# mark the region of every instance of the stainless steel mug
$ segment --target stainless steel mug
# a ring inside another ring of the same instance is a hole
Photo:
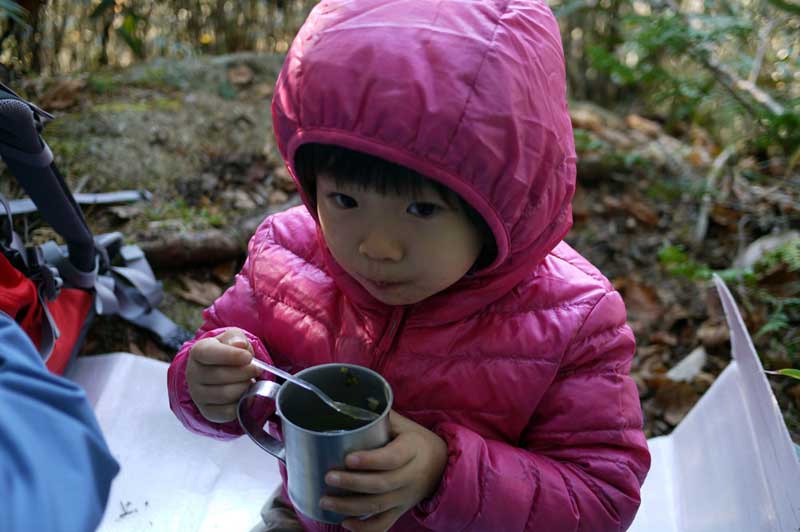
[[[312,392],[290,382],[257,381],[240,399],[238,406],[238,419],[245,432],[263,449],[285,463],[288,480],[288,494],[295,508],[310,518],[327,523],[338,524],[349,516],[321,509],[319,503],[323,494],[340,495],[348,492],[325,485],[324,478],[330,469],[344,469],[344,457],[352,451],[373,449],[386,445],[390,439],[389,413],[392,406],[393,396],[390,386],[382,376],[367,368],[355,365],[334,363],[310,367],[295,375],[313,383],[335,400],[371,410],[379,414],[378,420],[370,421],[358,420],[337,412],[328,406]],[[258,396],[274,400],[283,438],[282,442],[266,433],[263,426],[245,416],[247,399]]]

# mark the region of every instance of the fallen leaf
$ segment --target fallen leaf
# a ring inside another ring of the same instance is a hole
[[[662,134],[662,129],[659,124],[635,114],[626,116],[625,121],[628,126],[633,129],[641,132],[651,137],[656,138]]]
[[[633,141],[628,136],[621,132],[608,128],[603,128],[596,131],[597,135],[602,139],[613,145],[616,150],[630,150],[634,145]]]
[[[640,363],[636,365],[635,370],[633,367],[630,373],[639,375],[642,378],[650,385],[652,380],[663,378],[667,371],[667,369],[664,365],[661,355],[653,355],[642,359]],[[663,350],[663,346],[658,346],[659,348]],[[637,356],[639,354],[637,349]]]
[[[284,190],[276,189],[271,192],[269,196],[268,201],[271,205],[281,205],[287,202],[289,198],[288,194]]]
[[[640,398],[647,395],[649,392],[649,387],[644,377],[640,375],[635,373],[631,373],[631,377],[634,381],[637,387],[638,394]]]
[[[128,351],[134,354],[157,360],[168,362],[172,359],[170,355],[174,355],[174,353],[168,353],[159,347],[149,336],[145,338],[140,338],[138,342],[131,340],[128,344]]]
[[[572,204],[573,212],[573,219],[577,222],[583,221],[589,218],[590,210],[586,192],[585,192],[583,187],[579,186],[576,189]]]
[[[145,355],[144,351],[140,349],[138,345],[134,342],[130,341],[128,345],[128,351],[131,353],[142,356],[146,356]]]
[[[604,195],[602,199],[602,204],[609,208],[613,210],[620,209],[623,205],[621,200],[615,197],[608,195]]]
[[[108,211],[120,220],[129,220],[135,218],[140,215],[144,212],[144,207],[140,205],[121,205],[109,207]]]
[[[733,230],[738,230],[738,224],[743,215],[742,211],[726,206],[718,204],[714,204],[709,214],[710,218],[718,225]]]
[[[67,109],[75,105],[78,101],[81,91],[85,88],[86,84],[85,80],[73,79],[59,81],[53,86],[40,98],[39,103],[42,108],[46,110],[62,110]]]
[[[275,187],[288,193],[296,191],[296,186],[286,167],[281,165],[276,168],[273,173],[273,183]]]
[[[274,87],[274,83],[261,83],[256,85],[254,89],[254,93],[257,98],[267,99],[273,97]]]
[[[184,289],[176,289],[176,294],[180,297],[188,301],[207,307],[209,306],[222,294],[223,290],[216,283],[200,281],[187,276],[181,276],[179,279]]]
[[[263,161],[255,160],[247,169],[246,174],[246,178],[248,182],[254,183],[259,182],[263,182],[268,175],[268,171],[266,166]]]
[[[778,263],[761,275],[760,282],[761,286],[768,290],[774,296],[781,298],[790,298],[800,296],[800,290],[797,289],[800,287],[800,271],[790,270],[785,263]]]
[[[673,381],[691,382],[700,372],[705,365],[707,360],[707,354],[704,346],[699,346],[666,373],[666,376]]]
[[[638,220],[648,225],[654,226],[658,224],[660,220],[658,213],[641,201],[632,198],[625,202],[625,207],[628,212]]]
[[[691,383],[682,381],[674,381],[670,379],[664,378],[655,395],[654,405],[662,407],[663,411],[663,419],[672,426],[677,426],[696,403],[699,398],[699,394]]]
[[[574,128],[592,131],[601,131],[604,127],[602,117],[587,108],[570,108],[570,114],[572,122]]]
[[[800,408],[800,383],[791,387],[787,391],[788,395],[793,398],[797,407]]]
[[[231,261],[223,262],[213,267],[211,272],[215,279],[224,284],[230,284],[236,272],[237,261],[233,260]]]
[[[721,346],[730,339],[729,330],[726,324],[717,321],[707,320],[701,324],[697,332],[697,337],[703,345],[710,348]]]
[[[656,331],[650,335],[649,339],[651,343],[655,343],[670,346],[675,346],[679,343],[676,336],[665,331]]]
[[[693,146],[690,152],[687,157],[688,162],[695,167],[705,167],[709,166],[712,162],[711,158],[708,152],[704,149],[697,146]]]
[[[228,70],[228,79],[231,84],[239,86],[248,84],[252,82],[254,78],[254,73],[252,69],[245,64],[240,64]]]
[[[629,278],[625,284],[623,298],[627,305],[629,319],[632,327],[640,332],[644,329],[648,328],[651,324],[661,319],[663,311],[657,292],[654,288],[646,284],[630,279]]]

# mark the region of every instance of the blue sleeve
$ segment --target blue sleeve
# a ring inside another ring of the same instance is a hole
[[[29,338],[8,315],[0,312],[0,495],[0,531],[42,530],[51,532],[95,530],[103,515],[112,481],[120,467],[111,455],[92,411],[81,388],[68,380],[50,373],[45,367]]]

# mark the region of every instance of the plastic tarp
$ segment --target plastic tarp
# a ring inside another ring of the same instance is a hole
[[[800,464],[777,403],[737,307],[728,289],[720,279],[714,277],[730,330],[732,360],[685,418],[670,435],[649,440],[653,465],[642,489],[642,505],[630,530],[636,532],[795,532],[800,531]]]
[[[730,328],[733,360],[671,435],[649,439],[653,462],[642,491],[642,505],[630,530],[638,532],[797,532],[800,528],[800,463],[778,407],[736,305],[722,281],[715,279]],[[192,434],[183,428],[168,408],[166,384],[167,364],[128,353],[79,358],[68,376],[85,387],[111,449],[122,468],[113,485],[100,531],[213,531],[248,530],[259,522],[259,509],[280,482],[276,461],[245,437],[225,443]]]
[[[92,405],[112,453],[121,465],[121,471],[114,481],[100,531],[247,531],[260,522],[260,509],[281,481],[276,460],[258,447],[247,436],[231,441],[219,441],[191,433],[184,428],[169,409],[167,391],[166,363],[127,353],[78,358],[67,376],[83,386]]]

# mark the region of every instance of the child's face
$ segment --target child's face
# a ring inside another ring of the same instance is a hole
[[[469,219],[463,209],[449,205],[434,187],[428,183],[415,194],[399,195],[390,190],[385,195],[371,189],[363,189],[356,185],[338,185],[332,177],[322,174],[316,179],[318,215],[326,242],[332,254],[342,268],[360,283],[373,297],[389,305],[406,305],[416,303],[452,285],[468,272],[480,254],[483,244],[481,233]]]

